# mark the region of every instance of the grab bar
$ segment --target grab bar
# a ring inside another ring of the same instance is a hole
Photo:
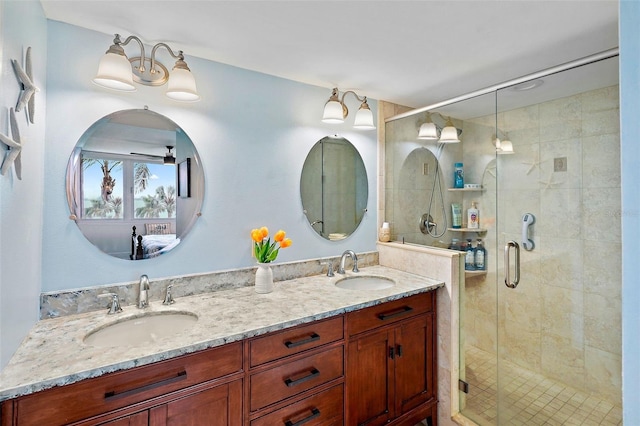
[[[514,289],[519,284],[520,278],[520,248],[517,242],[513,241],[509,241],[505,246],[504,253],[505,282],[506,287]],[[511,247],[515,247],[515,276],[513,281],[511,281],[510,276],[510,251]]]

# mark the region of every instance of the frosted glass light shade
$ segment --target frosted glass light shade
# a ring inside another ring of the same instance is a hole
[[[511,141],[507,140],[500,142],[500,148],[497,153],[503,155],[508,154],[514,154],[513,146]]]
[[[343,123],[344,121],[343,108],[341,103],[337,101],[329,101],[325,104],[322,121],[326,123],[330,123],[334,124],[339,123]]]
[[[200,97],[197,92],[195,79],[192,73],[186,69],[174,68],[171,72],[169,78],[166,96],[174,100],[188,102],[198,101]]]
[[[100,60],[97,74],[92,81],[98,85],[112,89],[123,91],[135,91],[136,89],[133,84],[132,75],[132,68],[130,63],[126,56],[114,53],[106,53]]]
[[[460,141],[458,137],[457,129],[453,126],[447,126],[442,129],[441,135],[439,141],[439,143],[459,143]]]
[[[357,129],[367,130],[376,129],[373,119],[372,111],[368,108],[360,108],[357,112],[355,118],[353,127]]]
[[[437,129],[433,122],[428,122],[421,125],[419,130],[418,139],[427,140],[438,140]]]

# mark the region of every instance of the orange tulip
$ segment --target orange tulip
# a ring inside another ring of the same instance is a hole
[[[286,248],[292,245],[292,241],[290,238],[286,238],[280,242],[280,247],[282,248]]]
[[[263,238],[261,230],[257,229],[253,229],[251,232],[251,239],[257,243],[261,242],[263,239]]]
[[[275,234],[274,239],[274,240],[281,243],[285,238],[285,231],[281,230],[280,230]]]
[[[262,227],[261,229],[260,227],[260,231],[262,235],[262,237],[263,239],[267,237],[269,233],[268,228],[266,227]]]

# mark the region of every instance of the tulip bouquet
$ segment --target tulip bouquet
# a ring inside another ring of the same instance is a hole
[[[280,248],[288,248],[292,243],[291,239],[286,237],[285,231],[279,230],[273,237],[274,240],[272,244],[267,227],[263,227],[258,229],[253,229],[251,232],[251,237],[254,243],[254,255],[259,263],[269,263],[273,261],[277,258]]]

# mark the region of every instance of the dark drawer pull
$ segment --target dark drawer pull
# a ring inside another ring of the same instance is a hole
[[[316,368],[314,368],[309,372],[311,373],[307,375],[298,379],[293,380],[290,378],[284,380],[284,384],[285,383],[287,387],[291,387],[312,379],[318,377],[320,373]]]
[[[316,333],[315,332],[311,334],[309,338],[303,339],[297,341],[291,342],[293,341],[288,341],[284,342],[284,345],[288,348],[293,348],[309,343],[320,340],[320,336]]]
[[[136,388],[125,391],[118,393],[114,391],[106,392],[104,398],[106,401],[110,401],[129,396],[156,388],[173,383],[181,381],[187,379],[187,371],[181,371],[174,376]]]
[[[385,320],[399,316],[407,313],[412,311],[414,309],[410,306],[406,306],[397,311],[389,313],[384,313],[378,314],[378,318],[381,320]]]
[[[320,416],[320,412],[317,408],[313,408],[311,411],[312,414],[309,416],[300,420],[299,421],[294,423],[289,420],[288,420],[283,424],[286,426],[298,426],[303,424],[307,422]]]

